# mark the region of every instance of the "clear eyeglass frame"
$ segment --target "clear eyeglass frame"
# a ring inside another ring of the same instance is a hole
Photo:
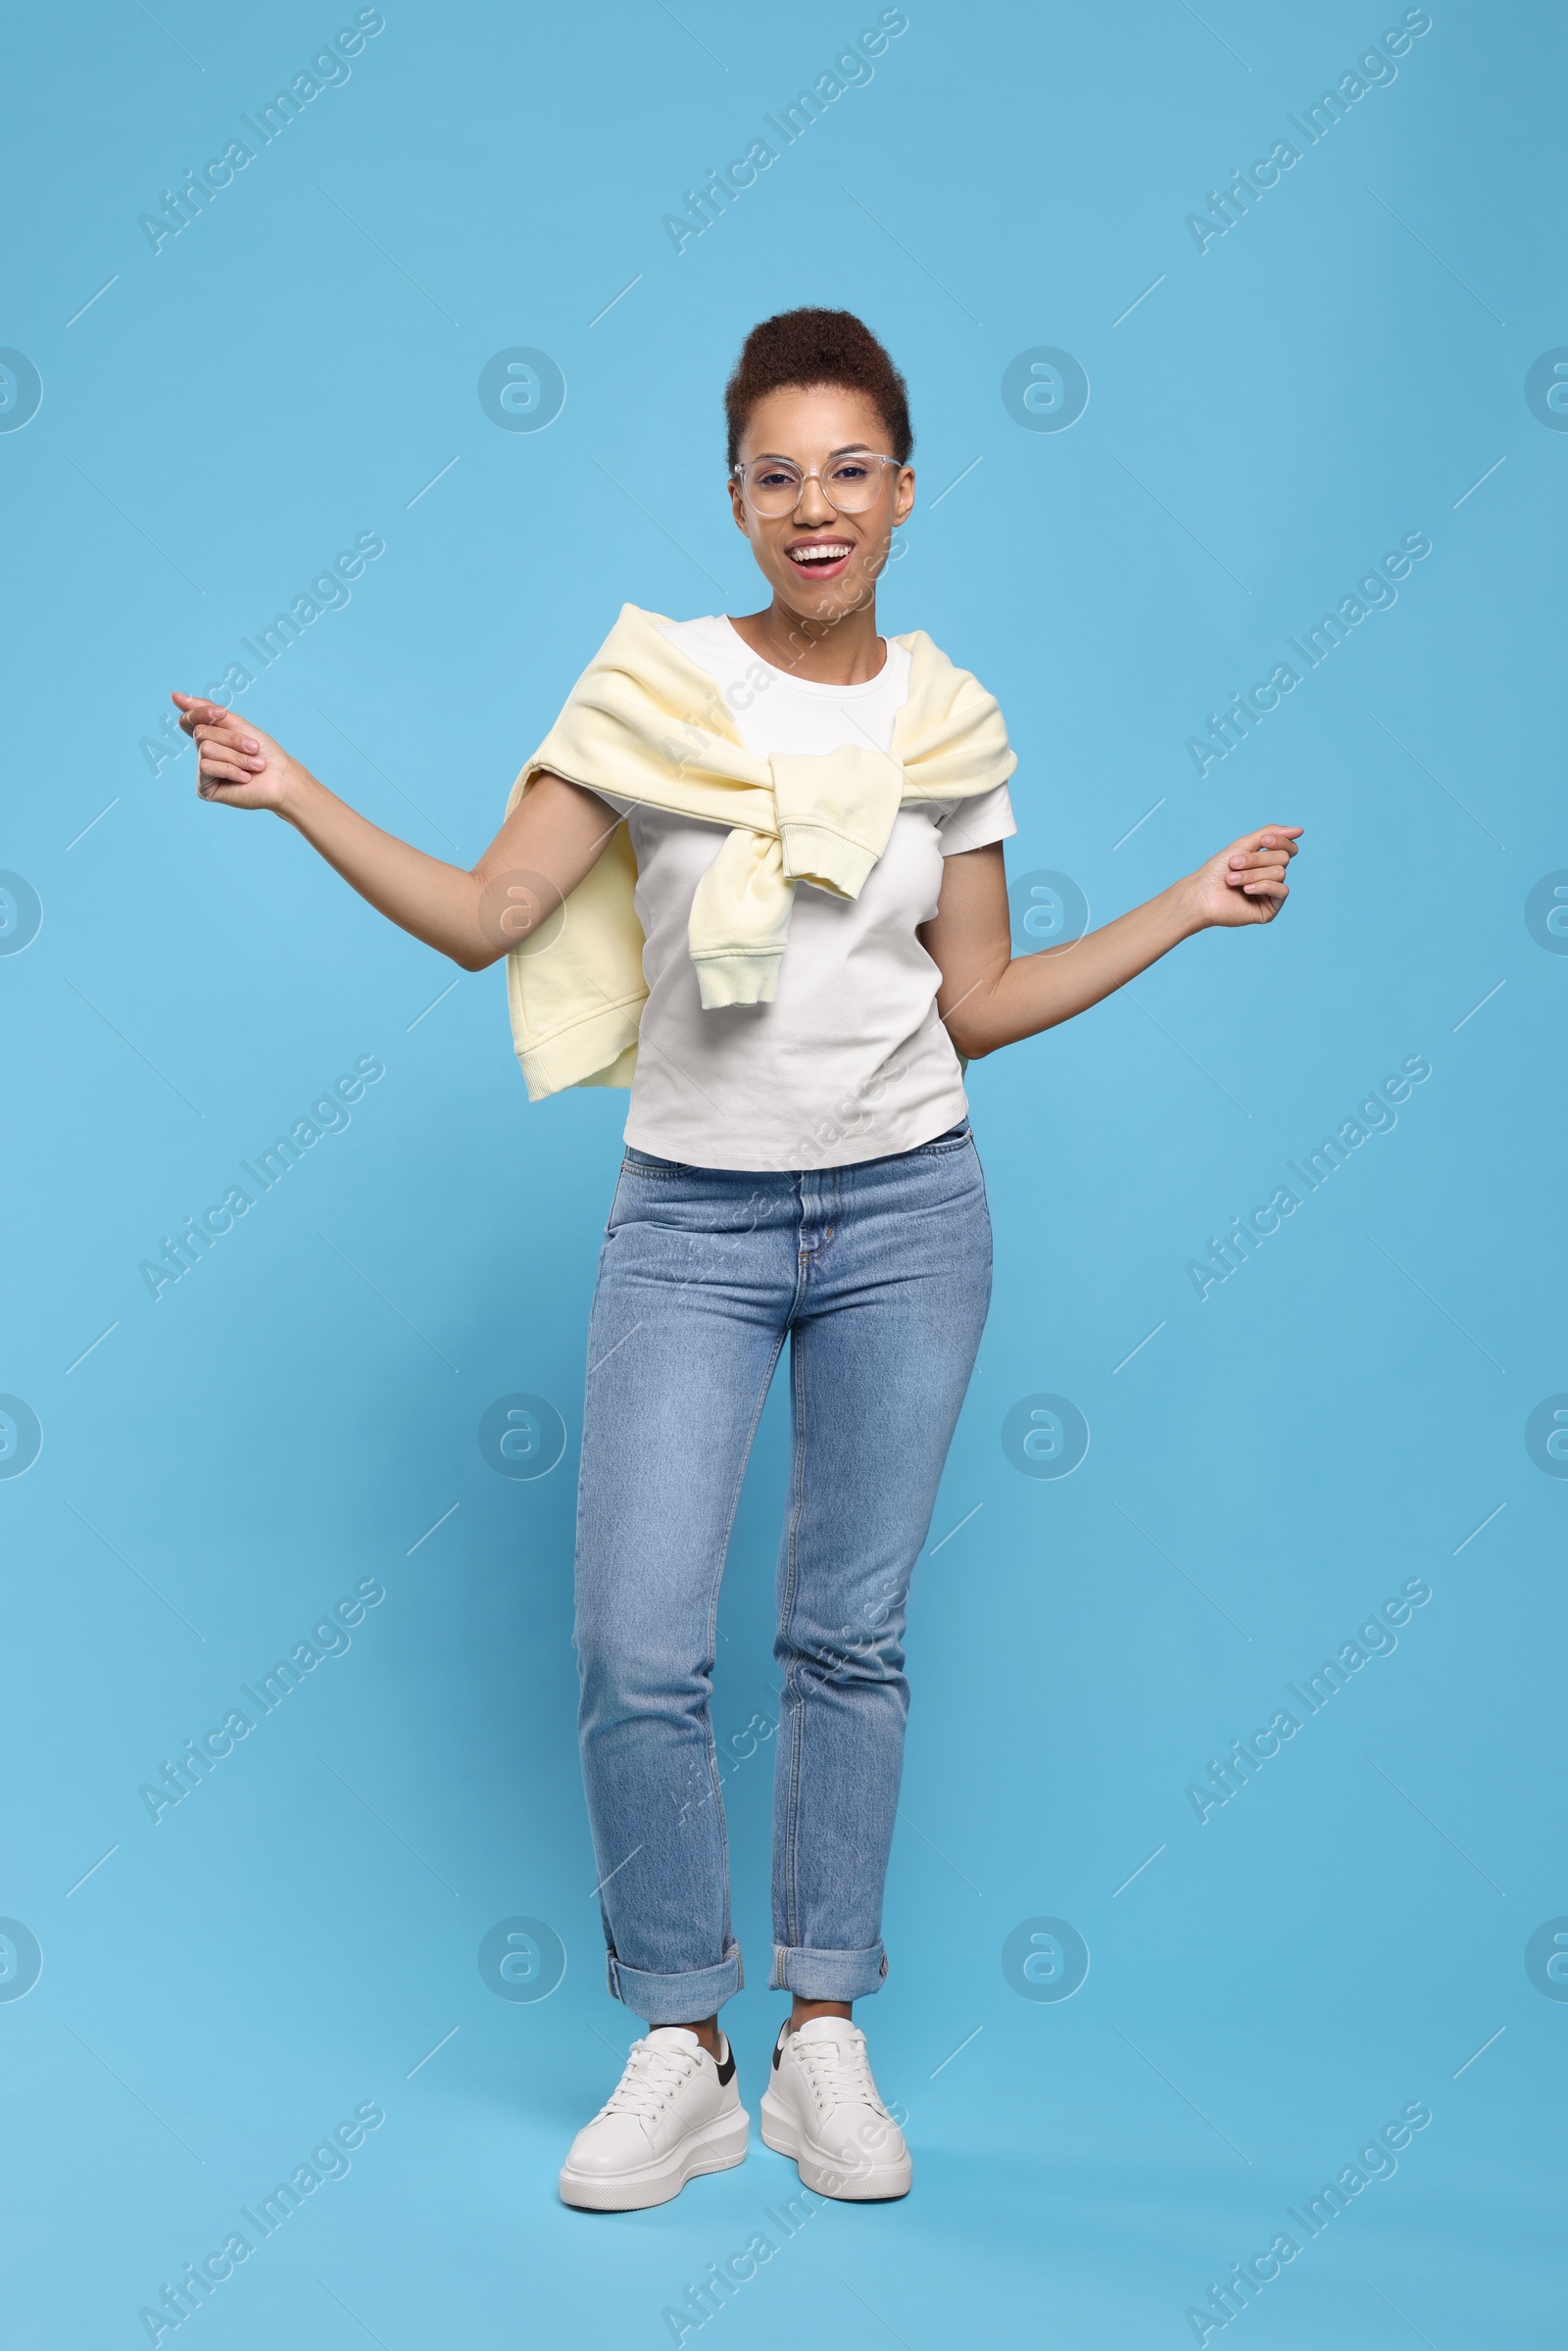
[[[903,470],[903,462],[880,453],[854,450],[822,466],[807,469],[792,461],[767,456],[732,465],[729,477],[738,484],[745,503],[761,517],[778,518],[795,511],[808,481],[816,480],[826,502],[842,514],[869,512],[881,495],[883,466]],[[763,489],[756,477],[770,472],[782,477],[772,489]],[[855,468],[867,468],[862,481],[850,478]]]

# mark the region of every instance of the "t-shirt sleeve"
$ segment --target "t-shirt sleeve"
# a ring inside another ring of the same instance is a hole
[[[1004,782],[985,793],[959,801],[950,813],[940,818],[937,828],[944,857],[987,846],[1014,835],[1017,831],[1007,787]]]
[[[575,787],[605,804],[617,818],[624,818],[637,804],[633,801],[604,792],[596,787],[579,786]]]

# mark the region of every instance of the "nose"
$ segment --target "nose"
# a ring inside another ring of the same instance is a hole
[[[810,529],[822,527],[836,519],[835,511],[825,496],[819,479],[812,475],[804,480],[792,518],[800,527]]]

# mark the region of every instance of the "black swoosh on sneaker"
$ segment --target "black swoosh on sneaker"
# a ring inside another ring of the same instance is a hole
[[[720,2085],[726,2084],[735,2077],[736,2067],[732,2046],[728,2043],[726,2037],[726,2054],[724,2060],[717,2067],[717,2076]]]
[[[771,2063],[773,2071],[777,2071],[780,2064],[781,2056],[786,2037],[786,2030],[782,2028],[773,2049]]]

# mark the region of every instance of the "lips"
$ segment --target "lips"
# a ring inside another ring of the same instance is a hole
[[[847,567],[855,552],[853,543],[839,536],[824,534],[818,538],[797,540],[786,551],[787,558],[798,572],[808,578],[825,580],[839,577]]]

